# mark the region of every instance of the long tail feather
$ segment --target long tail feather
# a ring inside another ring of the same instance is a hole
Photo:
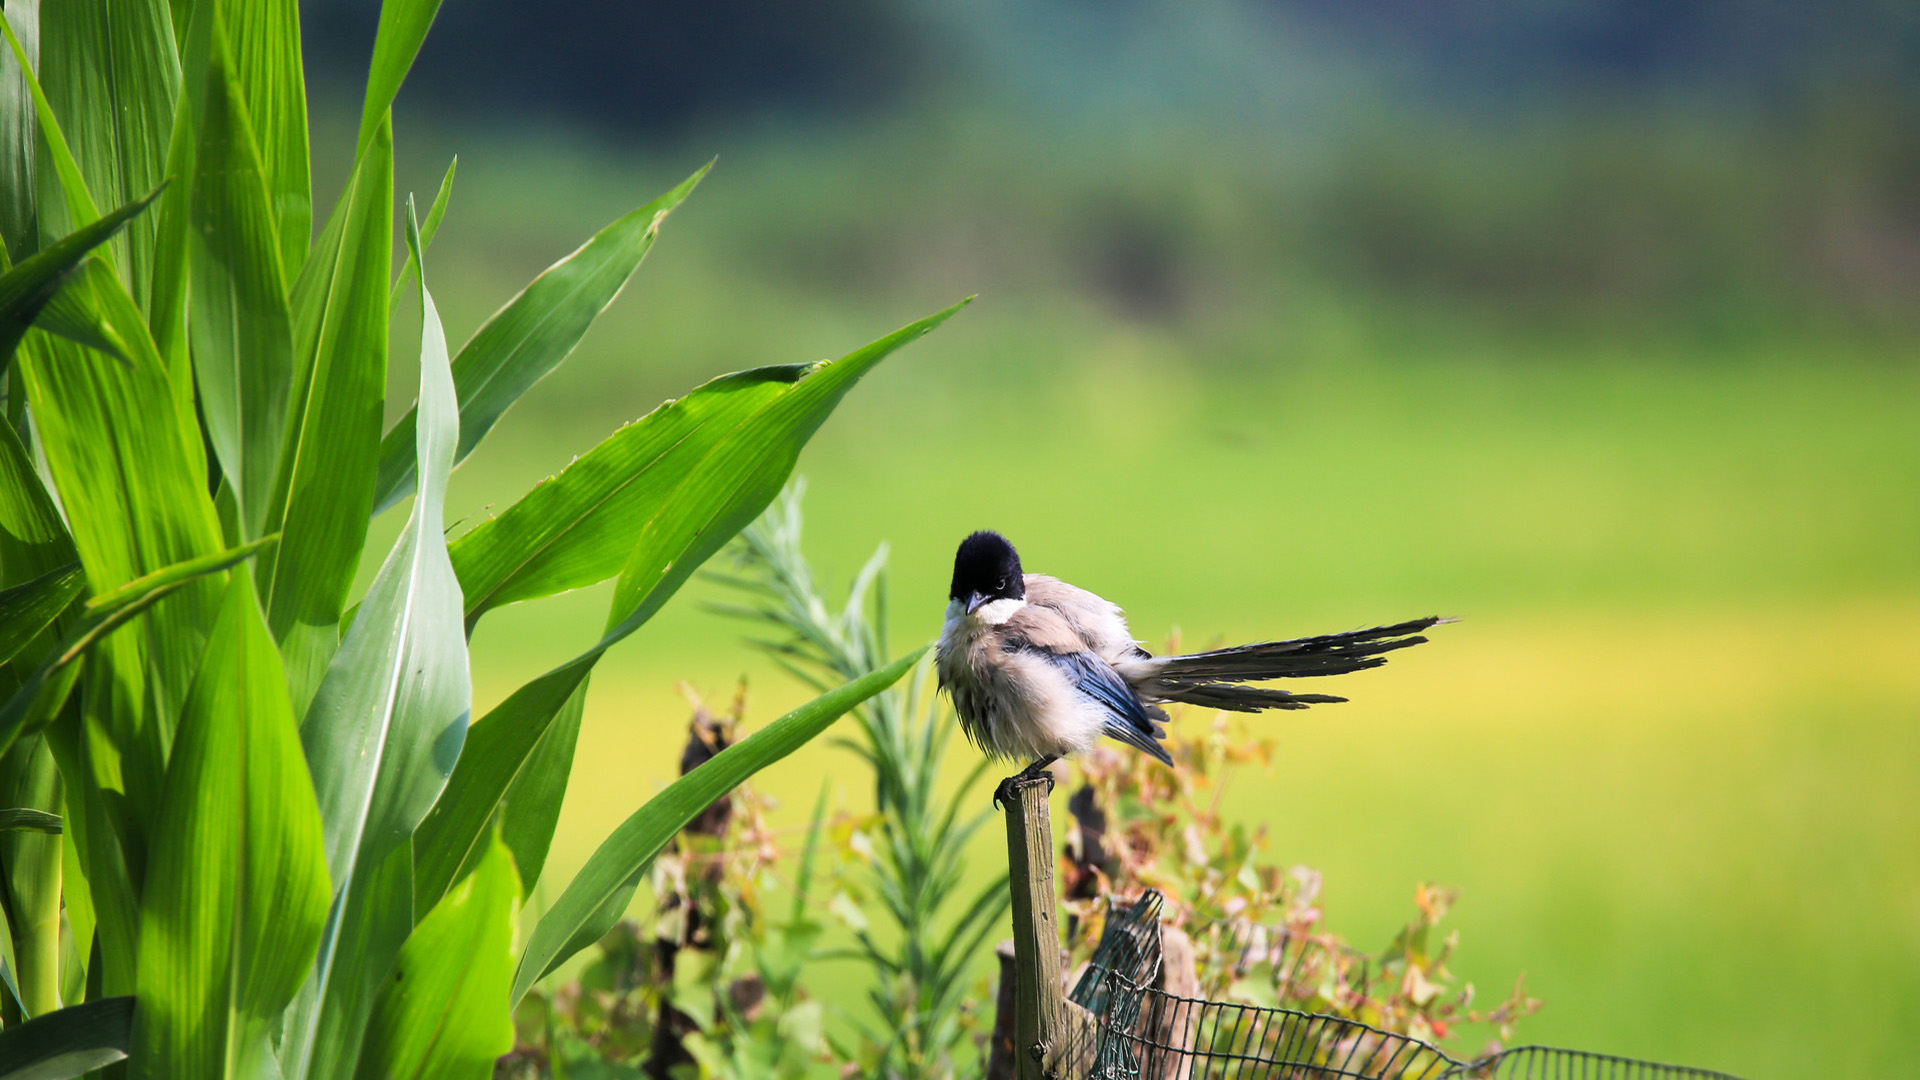
[[[1264,642],[1192,654],[1127,661],[1117,666],[1125,678],[1145,697],[1240,711],[1305,707],[1310,704],[1345,701],[1330,695],[1301,694],[1237,685],[1282,678],[1336,675],[1380,666],[1386,662],[1386,653],[1428,641],[1420,632],[1447,620],[1436,616],[1356,631],[1282,641]]]

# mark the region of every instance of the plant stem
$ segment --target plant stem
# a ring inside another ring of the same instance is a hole
[[[10,831],[0,834],[0,863],[4,879],[0,883],[7,891],[9,921],[20,999],[31,1017],[59,1009],[60,906],[63,834]],[[60,778],[52,756],[41,736],[21,740],[0,758],[0,806],[60,811]]]

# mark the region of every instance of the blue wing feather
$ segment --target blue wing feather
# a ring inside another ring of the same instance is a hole
[[[1159,742],[1160,730],[1134,692],[1106,660],[1090,652],[1060,653],[1042,649],[1038,651],[1065,673],[1078,690],[1104,707],[1107,714],[1105,732],[1108,736],[1141,750],[1169,765],[1174,763]]]

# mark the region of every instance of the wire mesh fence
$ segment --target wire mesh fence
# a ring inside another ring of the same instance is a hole
[[[1158,893],[1148,892],[1131,903],[1111,905],[1101,941],[1067,999],[1086,1011],[1068,1029],[1068,1046],[1061,1060],[1061,1075],[1074,1080],[1397,1080],[1733,1080],[1728,1074],[1584,1052],[1532,1046],[1509,1049],[1474,1060],[1460,1060],[1431,1043],[1341,1017],[1178,996],[1153,988],[1161,966]]]

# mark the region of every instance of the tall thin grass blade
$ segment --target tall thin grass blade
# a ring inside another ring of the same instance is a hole
[[[407,527],[384,563],[316,694],[301,729],[325,826],[327,862],[336,890],[318,961],[291,1014],[280,1060],[289,1080],[344,1076],[356,1062],[361,1028],[377,987],[400,945],[385,930],[397,924],[403,937],[413,909],[402,889],[411,874],[407,840],[438,797],[459,756],[470,710],[470,683],[459,586],[445,550],[443,504],[457,438],[458,415],[444,334],[422,274],[421,423],[417,451],[424,486]],[[410,221],[409,242],[419,258],[418,230]],[[400,886],[383,868],[397,861]],[[368,892],[378,889],[381,903],[371,904]]]
[[[453,369],[460,400],[462,437],[456,461],[464,460],[512,405],[533,386],[561,364],[638,269],[671,211],[683,202],[711,168],[711,162],[670,191],[608,225],[580,248],[544,271],[475,333],[454,360]],[[410,452],[415,420],[411,410],[383,439],[375,513],[410,495],[414,484]]]
[[[132,1077],[257,1077],[272,1063],[268,1039],[313,962],[330,895],[318,814],[279,657],[257,602],[251,574],[235,573],[231,577],[202,664],[189,693],[169,764],[166,792],[155,834],[142,902],[137,995],[141,1005],[133,1028]]]

